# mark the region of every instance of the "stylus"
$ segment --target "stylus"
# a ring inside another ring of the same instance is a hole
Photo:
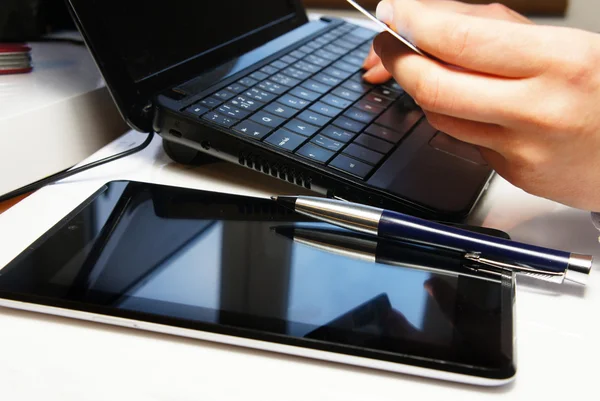
[[[592,256],[579,254],[532,245],[472,232],[393,211],[355,203],[325,198],[307,197],[278,196],[271,199],[303,215],[349,229],[384,238],[399,239],[462,252],[466,259],[472,262],[471,268],[486,273],[514,272],[557,283],[562,283],[566,280],[585,285],[592,266]]]

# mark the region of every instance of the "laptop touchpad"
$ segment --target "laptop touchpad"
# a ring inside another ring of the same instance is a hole
[[[487,162],[485,161],[476,147],[472,145],[454,138],[442,132],[438,131],[434,137],[430,140],[429,144],[435,149],[462,159],[479,165],[487,165]]]

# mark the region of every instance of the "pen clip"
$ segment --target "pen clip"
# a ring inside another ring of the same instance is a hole
[[[560,283],[564,282],[564,273],[560,272],[550,272],[523,265],[514,264],[483,258],[479,252],[468,252],[463,257],[476,265],[466,265],[467,268],[478,272],[500,275],[515,273],[522,274],[549,282]],[[477,266],[479,265],[482,265],[486,267]]]

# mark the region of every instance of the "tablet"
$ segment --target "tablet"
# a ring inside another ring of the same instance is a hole
[[[376,369],[481,385],[499,385],[509,382],[515,376],[513,307],[514,303],[514,277],[502,276],[473,276],[460,255],[404,242],[387,241],[313,221],[284,209],[269,200],[117,180],[105,186],[0,271],[0,305],[15,308],[217,342]]]

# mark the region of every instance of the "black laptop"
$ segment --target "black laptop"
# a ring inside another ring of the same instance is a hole
[[[432,128],[419,108],[396,82],[375,86],[363,82],[361,67],[376,32],[331,17],[310,22],[300,0],[214,1],[68,0],[71,12],[105,79],[118,108],[130,126],[142,132],[157,132],[162,138],[167,154],[177,162],[195,163],[209,155],[246,167],[324,195],[439,219],[460,220],[469,214],[490,179],[492,171],[476,149]]]

